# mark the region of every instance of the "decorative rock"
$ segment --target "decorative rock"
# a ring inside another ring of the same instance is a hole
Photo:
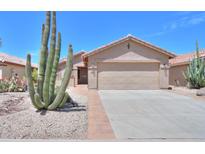
[[[46,140],[53,139],[68,140],[66,139],[75,140],[87,139],[88,114],[87,111],[88,106],[87,101],[88,100],[87,96],[83,96],[71,91],[70,96],[75,100],[79,107],[66,106],[62,108],[60,112],[53,112],[45,110],[38,112],[33,107],[29,98],[28,93],[6,93],[0,94],[0,139],[48,139]],[[1,110],[7,107],[8,98],[15,98],[11,96],[19,97],[24,97],[23,101],[15,100],[19,102],[16,106],[14,101],[9,103],[15,110],[14,113],[12,109],[12,114],[9,112],[5,112]],[[14,108],[13,103],[16,107]],[[42,113],[45,111],[47,113]],[[67,105],[71,103],[67,103]]]
[[[196,92],[197,97],[198,96],[205,96],[205,88],[202,88],[200,89]]]

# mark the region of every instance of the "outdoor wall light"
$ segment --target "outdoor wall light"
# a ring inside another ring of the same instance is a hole
[[[127,47],[129,50],[130,48],[130,44],[128,42]]]

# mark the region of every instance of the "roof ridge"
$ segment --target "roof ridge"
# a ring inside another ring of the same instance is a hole
[[[143,42],[144,43],[149,44],[149,45],[164,51],[165,52],[166,52],[175,56],[177,56],[175,54],[164,49],[158,46],[154,45],[151,43],[138,38],[139,37],[134,36],[130,35],[132,36],[128,36],[138,40],[139,41]]]
[[[24,59],[20,57],[15,56],[4,52],[0,52],[0,57],[3,57],[3,61],[1,58],[0,61],[3,62],[7,62],[16,64],[23,65],[25,66],[26,64],[26,59]],[[37,67],[37,64],[33,63],[32,64],[33,67]]]
[[[81,50],[79,51],[75,54],[72,56],[75,56],[86,53],[86,51],[85,50]],[[60,59],[59,63],[63,63],[61,62],[68,60],[66,59],[68,58],[64,57]]]
[[[101,50],[105,48],[116,44],[116,43],[120,43],[122,41],[126,41],[126,39],[134,39],[136,41],[141,42],[139,43],[146,45],[151,47],[149,48],[154,48],[155,50],[159,50],[165,54],[171,55],[173,57],[177,56],[175,54],[164,49],[162,49],[162,48],[152,44],[152,43],[147,42],[136,37],[130,34],[127,35],[111,42],[103,45],[99,47],[92,50],[84,55],[84,57],[94,54],[95,52],[99,52],[99,50]]]
[[[26,60],[20,57],[15,56],[4,52],[0,52],[0,57],[2,53],[3,55],[4,53],[4,55],[16,58],[20,60],[26,61]]]

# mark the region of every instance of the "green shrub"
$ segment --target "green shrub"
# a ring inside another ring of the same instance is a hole
[[[7,92],[9,88],[9,81],[4,79],[5,80],[0,80],[0,92]]]
[[[38,72],[36,68],[34,68],[32,72],[32,78],[34,83],[37,83]]]

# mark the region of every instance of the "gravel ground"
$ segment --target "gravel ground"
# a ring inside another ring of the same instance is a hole
[[[28,93],[0,93],[0,139],[70,139],[75,140],[82,139],[86,139],[87,133],[87,97],[79,95],[74,94],[71,92],[70,94],[72,98],[78,105],[77,107],[72,107],[71,105],[67,104],[65,108],[61,110],[57,111],[36,111],[34,107],[31,104]]]

